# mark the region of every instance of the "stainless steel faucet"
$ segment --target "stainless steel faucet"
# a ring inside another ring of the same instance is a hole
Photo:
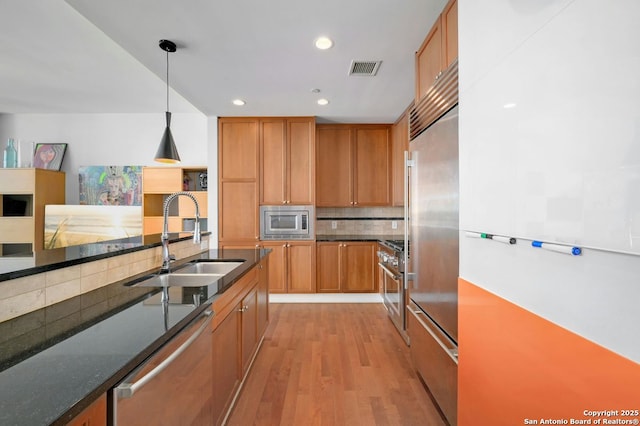
[[[199,244],[201,240],[200,229],[200,220],[199,205],[197,200],[190,192],[179,191],[181,192],[176,192],[168,196],[164,202],[163,211],[163,231],[161,237],[163,262],[162,267],[163,271],[170,271],[170,262],[176,258],[169,253],[168,220],[168,214],[170,203],[176,198],[180,196],[185,196],[189,198],[194,202],[196,211],[195,212],[195,221],[193,233],[193,240],[194,244]]]

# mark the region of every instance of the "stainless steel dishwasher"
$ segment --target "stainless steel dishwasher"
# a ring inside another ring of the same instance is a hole
[[[191,322],[176,336],[149,358],[112,390],[113,424],[120,426],[145,425],[205,425],[210,423],[213,417],[212,408],[213,389],[212,380],[212,350],[211,323],[213,315],[210,305],[205,311]]]

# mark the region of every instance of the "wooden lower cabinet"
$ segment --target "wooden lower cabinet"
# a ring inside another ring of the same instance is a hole
[[[103,395],[67,424],[70,426],[106,426],[107,422],[107,399],[106,395]]]
[[[378,288],[376,261],[377,242],[317,242],[317,255],[318,259],[316,272],[317,288],[318,292],[376,292]]]
[[[270,293],[315,293],[316,249],[316,244],[312,241],[263,241],[261,246],[272,250],[269,256],[269,289]]]
[[[240,304],[237,304],[235,309],[228,315],[212,333],[213,355],[213,409],[215,424],[217,425],[222,423],[231,405],[234,396],[240,384],[239,360],[240,356],[238,340],[238,335],[240,328]]]
[[[261,260],[258,266],[259,279],[257,289],[257,310],[258,310],[257,327],[258,337],[263,336],[268,325],[269,319],[269,311],[268,307],[269,301],[269,275],[268,258]]]
[[[216,315],[213,322],[212,337],[213,353],[212,357],[213,369],[213,424],[219,425],[224,423],[231,410],[235,398],[258,350],[268,323],[269,314],[268,309],[268,257],[262,259],[253,269],[245,274],[240,280],[214,301],[213,308]]]

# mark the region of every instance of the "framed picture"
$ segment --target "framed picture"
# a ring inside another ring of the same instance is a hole
[[[67,146],[67,143],[57,143],[53,144],[37,143],[35,147],[33,165],[36,168],[46,169],[59,171],[62,163]]]

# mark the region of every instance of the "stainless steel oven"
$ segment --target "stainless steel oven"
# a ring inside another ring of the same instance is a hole
[[[405,290],[404,271],[404,240],[387,240],[378,244],[380,245],[377,253],[378,257],[379,277],[384,305],[388,312],[390,318],[407,344],[409,344],[409,338],[407,332],[406,314],[407,298],[407,294]]]
[[[260,240],[312,239],[315,237],[314,230],[314,207],[310,205],[303,205],[269,206],[265,205],[260,207]]]

